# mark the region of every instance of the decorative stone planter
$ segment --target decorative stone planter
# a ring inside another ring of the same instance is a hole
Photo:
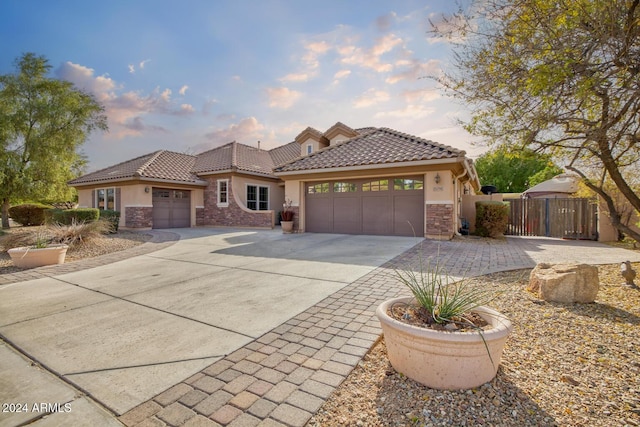
[[[294,221],[280,221],[283,233],[292,233]]]
[[[493,328],[482,331],[482,337],[478,331],[459,332],[441,331],[418,327],[401,322],[389,316],[386,310],[392,305],[398,303],[410,303],[415,300],[409,296],[386,301],[377,308],[376,314],[381,323],[390,362],[395,370],[418,382],[431,388],[453,390],[474,388],[492,380],[496,375],[506,340],[512,329],[512,323],[498,312],[487,307],[479,307],[473,310],[488,322]]]
[[[22,247],[14,248],[7,250],[10,256],[14,265],[20,268],[33,268],[47,265],[60,264],[64,263],[68,245],[58,244],[60,245],[50,245],[44,248]]]

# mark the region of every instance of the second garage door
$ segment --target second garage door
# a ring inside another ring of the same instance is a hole
[[[181,228],[190,227],[190,191],[186,190],[177,190],[158,188],[153,188],[152,198],[153,208],[153,228]]]
[[[306,184],[306,202],[305,206],[306,218],[305,229],[309,232],[382,235],[424,236],[424,200],[423,179],[418,177],[378,178],[377,179],[316,182]]]

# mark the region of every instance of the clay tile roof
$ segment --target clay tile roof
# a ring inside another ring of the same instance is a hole
[[[195,156],[163,150],[154,152],[82,176],[73,180],[69,181],[69,185],[78,185],[114,181],[128,179],[156,179],[198,184],[203,183],[191,170],[195,162]]]
[[[296,141],[271,149],[269,152],[273,160],[274,166],[278,166],[297,158],[301,155],[300,149],[300,145]]]
[[[209,150],[198,155],[194,166],[192,170],[195,173],[223,171],[232,169],[235,148],[236,142],[232,142],[222,146]]]
[[[465,155],[464,151],[428,140],[386,128],[375,128],[370,131],[348,140],[326,148],[278,167],[274,172],[283,172],[300,171],[369,165],[399,163],[415,161],[461,158]]]
[[[273,176],[272,171],[275,166],[289,161],[296,158],[300,155],[300,149],[298,144],[294,142],[269,150],[264,150],[235,142],[233,142],[198,155],[192,171],[199,174],[234,170],[258,174],[268,176]]]

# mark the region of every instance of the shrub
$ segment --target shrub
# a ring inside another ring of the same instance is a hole
[[[113,210],[102,210],[100,213],[100,219],[107,221],[111,224],[111,228],[110,233],[117,233],[119,225],[120,217],[120,212]]]
[[[495,238],[503,235],[507,228],[508,220],[509,207],[507,203],[499,202],[484,201],[482,202],[476,202],[476,234],[485,237]]]
[[[54,224],[70,225],[74,223],[89,222],[97,221],[100,217],[100,213],[99,209],[91,208],[80,208],[78,209],[69,209],[65,210],[61,209],[50,209],[45,212],[46,220],[47,223]]]
[[[14,221],[24,226],[44,225],[45,221],[45,211],[52,208],[51,206],[37,203],[27,203],[29,204],[24,204],[13,206],[9,209],[9,215]]]
[[[52,243],[65,244],[72,246],[86,242],[92,239],[98,238],[107,233],[111,230],[111,225],[108,221],[102,220],[87,222],[78,222],[74,220],[71,224],[67,225],[61,224],[52,224],[46,227],[48,233],[50,237],[48,242]]]

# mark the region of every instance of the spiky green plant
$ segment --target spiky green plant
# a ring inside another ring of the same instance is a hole
[[[486,304],[492,300],[494,296],[490,290],[472,285],[467,278],[456,281],[452,278],[441,264],[438,256],[434,262],[430,259],[425,262],[420,252],[419,271],[415,271],[411,268],[395,269],[396,274],[400,281],[410,289],[417,303],[427,311],[436,323],[440,324],[460,322],[456,319],[464,319],[465,323],[472,324],[463,316],[478,307]]]

